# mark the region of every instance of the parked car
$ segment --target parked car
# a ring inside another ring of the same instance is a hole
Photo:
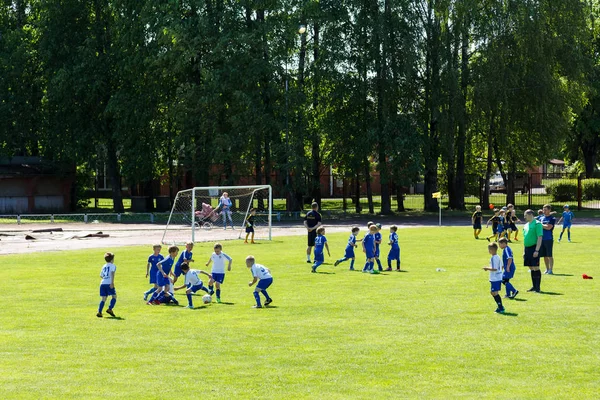
[[[491,193],[506,193],[507,189],[501,174],[498,172],[490,178],[489,185]],[[527,193],[529,190],[529,179],[527,174],[517,173],[515,178],[514,187],[516,192]]]

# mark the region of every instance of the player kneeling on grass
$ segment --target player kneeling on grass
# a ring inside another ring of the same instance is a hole
[[[514,276],[516,269],[514,258],[512,250],[508,245],[508,240],[505,236],[504,238],[499,239],[498,243],[500,249],[502,249],[503,274],[503,278],[502,282],[505,286],[506,292],[505,298],[508,298],[512,299],[516,297],[519,292],[510,282],[510,281]]]
[[[264,305],[266,306],[272,303],[272,300],[267,293],[266,289],[270,287],[273,281],[273,278],[269,269],[262,265],[256,264],[254,256],[250,255],[246,258],[247,269],[249,268],[254,279],[249,284],[249,288],[256,284],[254,295],[257,304],[252,308],[262,308],[259,292],[262,292],[265,297],[265,301]]]
[[[500,293],[503,277],[502,261],[498,255],[497,256],[498,244],[496,243],[489,243],[488,248],[489,254],[492,256],[490,261],[490,265],[482,268],[483,270],[491,272],[489,278],[491,286],[491,294],[496,302],[498,307],[495,311],[497,313],[504,313],[505,310],[502,303],[502,300],[499,294]]]
[[[203,283],[198,274],[203,274],[209,277],[209,279],[212,279],[212,276],[204,271],[200,270],[191,270],[186,262],[181,265],[181,271],[184,276],[185,280],[185,284],[179,287],[176,287],[175,290],[179,290],[187,287],[186,294],[188,301],[188,308],[193,309],[192,293],[196,293],[197,291],[202,290],[209,294],[209,289],[203,285]]]
[[[354,250],[357,246],[356,242],[358,233],[361,230],[357,227],[353,227],[345,250],[345,254],[343,258],[336,260],[334,267],[345,261],[351,260],[350,266],[349,270],[354,270],[355,254]]]
[[[116,267],[113,263],[114,259],[114,253],[106,252],[104,258],[106,263],[101,270],[100,277],[102,278],[100,286],[100,294],[101,300],[98,309],[97,317],[101,318],[103,317],[102,312],[108,296],[112,296],[107,313],[114,317],[115,316],[113,309],[116,303],[117,299],[116,291],[114,281],[116,271]]]
[[[222,251],[222,246],[219,242],[214,245],[214,252],[208,262],[205,264],[207,267],[212,263],[213,265],[211,273],[211,278],[208,285],[210,291],[209,294],[212,295],[214,293],[213,289],[213,285],[216,285],[216,298],[218,303],[221,303],[221,284],[223,284],[225,277],[225,261],[228,260],[228,265],[227,270],[231,272],[232,258],[223,252]]]

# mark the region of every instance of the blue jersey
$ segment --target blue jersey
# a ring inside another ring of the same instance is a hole
[[[164,259],[164,256],[160,254],[156,255],[152,254],[148,257],[148,263],[151,264],[150,272],[149,272],[151,275],[155,275],[158,270],[157,264]]]
[[[506,268],[508,264],[508,259],[512,259],[511,269],[512,271],[515,267],[515,261],[512,250],[511,248],[507,246],[503,251],[502,254],[503,267]]]
[[[399,247],[398,240],[398,236],[396,232],[392,232],[389,236],[389,240],[391,243],[392,249],[400,248]]]
[[[378,232],[374,234],[375,241],[377,242],[381,242],[382,240],[382,234],[379,232]],[[376,243],[376,249],[379,249],[379,243]]]
[[[172,257],[168,257],[157,263],[157,266],[160,265],[162,266],[162,269],[164,273],[168,275],[170,273],[174,263],[174,259],[170,258]]]
[[[192,252],[186,250],[181,253],[179,258],[176,264],[177,267],[181,266],[181,265],[184,261],[185,260],[192,260]]]
[[[315,245],[314,252],[316,255],[319,254],[323,254],[323,252],[325,244],[327,241],[326,237],[322,235],[318,235],[315,239]]]
[[[542,224],[549,224],[553,225],[552,229],[548,230],[544,229],[543,231],[543,235],[542,240],[553,240],[553,233],[554,225],[556,225],[556,218],[551,215],[550,216],[546,216],[544,215],[541,220]]]
[[[368,253],[374,253],[375,247],[374,243],[375,241],[375,236],[372,234],[366,234],[364,238],[363,239],[363,245],[364,247]]]
[[[353,249],[355,244],[356,244],[356,236],[353,234],[351,234],[348,240],[347,247],[346,245],[346,250],[351,249]]]
[[[563,224],[566,225],[570,225],[574,216],[573,212],[569,211],[564,211],[562,214],[563,220]]]

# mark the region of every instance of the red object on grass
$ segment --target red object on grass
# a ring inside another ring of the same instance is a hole
[[[584,279],[592,279],[594,278],[586,274],[583,274],[582,277]]]
[[[492,210],[494,209],[494,205],[490,203],[489,205],[489,209]]]

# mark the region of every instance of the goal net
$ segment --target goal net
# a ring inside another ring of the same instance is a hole
[[[255,240],[271,240],[272,210],[272,189],[269,184],[259,186],[229,186],[197,187],[178,192],[176,197],[163,234],[162,243],[166,245],[176,244],[180,245],[190,241],[213,241],[244,238],[246,234],[247,221],[252,209],[255,209],[254,222]]]

